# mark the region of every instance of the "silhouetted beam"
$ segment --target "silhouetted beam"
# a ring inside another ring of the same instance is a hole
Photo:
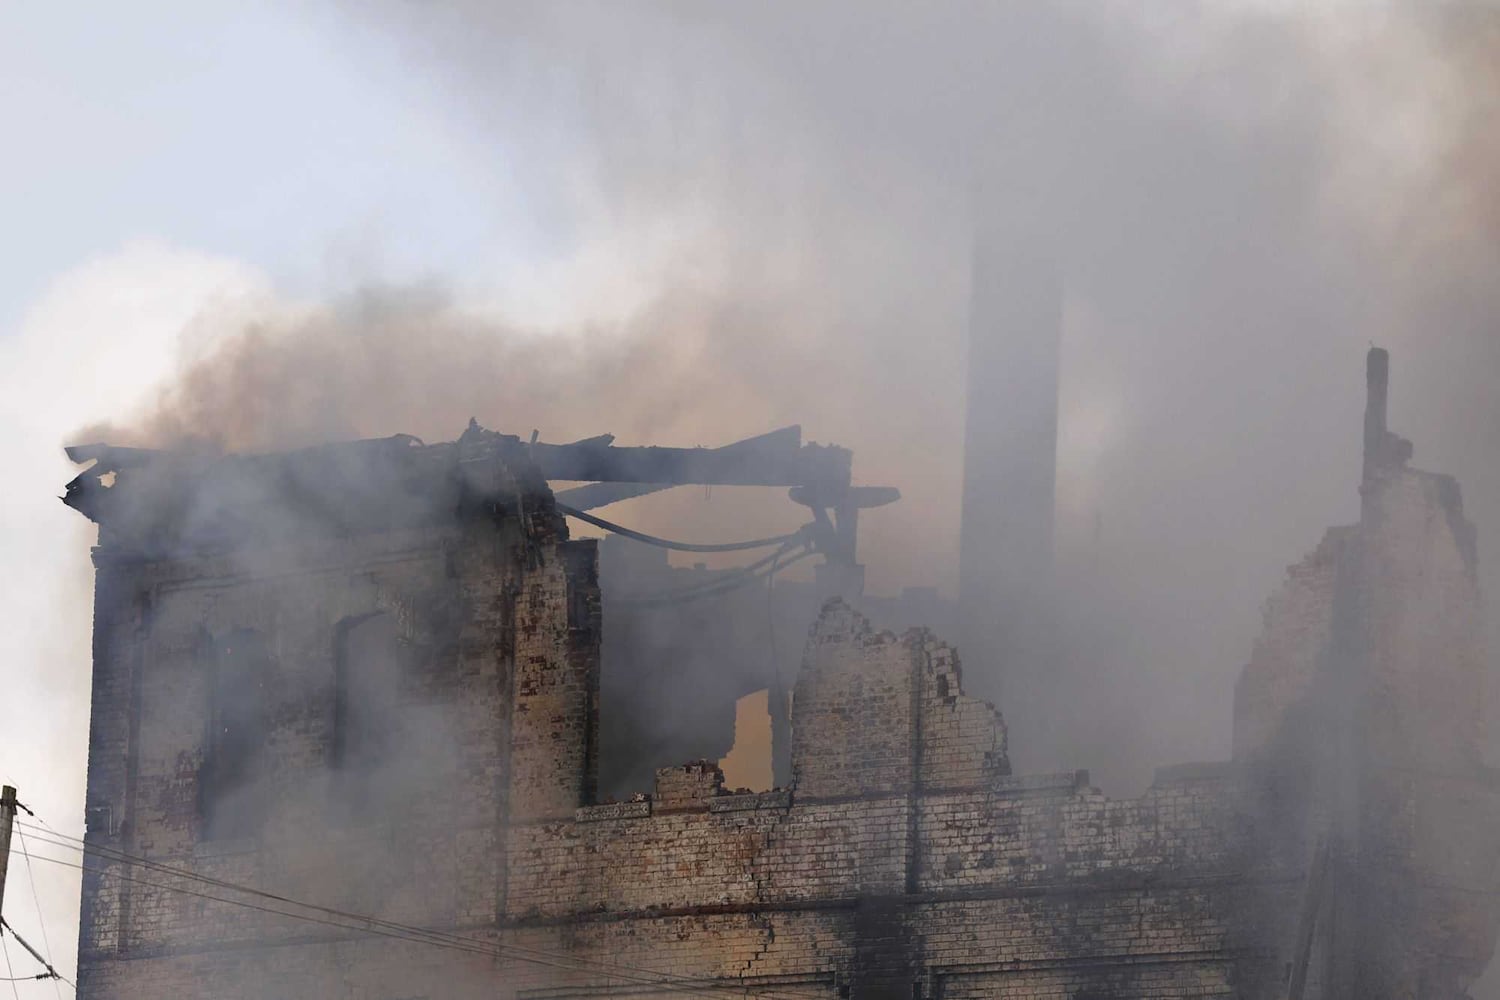
[[[525,444],[519,439],[499,434],[496,438],[521,443],[544,479],[601,484],[629,484],[625,491],[597,492],[600,501],[613,494],[618,500],[678,485],[808,486],[835,503],[849,489],[852,454],[848,449],[812,444],[802,445],[800,426],[792,426],[716,448],[614,447],[612,435],[602,435],[570,444]],[[163,456],[189,457],[176,453],[93,444],[65,448],[69,458],[78,463],[97,461],[94,471],[112,471],[144,465]],[[393,438],[326,446],[304,451],[308,456],[342,454],[354,448],[405,446],[416,440],[399,434]],[[585,504],[566,500],[582,510]]]
[[[555,491],[555,499],[559,502],[580,510],[591,510],[625,500],[674,488],[675,484],[643,483],[592,483],[582,486]]]
[[[747,474],[764,470],[767,456],[775,463],[795,455],[795,461],[803,461],[799,428],[791,427],[750,438],[711,450],[718,460],[739,464]],[[588,510],[669,489],[682,484],[666,482],[595,482],[559,491],[555,495],[558,501],[581,510]],[[861,491],[847,488],[847,478],[840,463],[839,453],[843,449],[821,449],[810,445],[809,459],[819,467],[816,471],[820,478],[794,488],[798,502],[809,503],[805,498],[811,491],[821,487],[834,493],[831,503]],[[611,444],[613,436],[604,435],[562,447],[575,448],[604,448]],[[651,449],[655,451],[680,451],[699,456],[705,449]],[[888,502],[900,496],[895,494],[881,502]],[[616,453],[626,449],[610,449]]]
[[[783,486],[818,484],[835,491],[849,486],[852,453],[836,446],[801,445],[800,427],[794,426],[720,448],[617,447],[586,444],[572,445],[533,444],[528,452],[544,477],[550,480],[668,484]]]

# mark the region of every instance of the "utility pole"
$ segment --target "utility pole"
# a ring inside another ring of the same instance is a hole
[[[6,784],[0,792],[0,915],[3,915],[3,904],[12,828],[17,806],[17,796],[15,787]]]
[[[0,793],[0,916],[5,912],[5,872],[10,860],[10,823],[15,822],[15,787],[7,785]]]
[[[8,932],[32,957],[46,969],[46,975],[36,975],[36,979],[62,979],[48,960],[15,931],[3,917],[3,902],[12,829],[18,805],[16,788],[5,784],[0,790],[0,933]]]

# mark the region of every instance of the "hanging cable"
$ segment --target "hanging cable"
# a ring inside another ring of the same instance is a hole
[[[788,543],[773,553],[746,565],[727,571],[723,575],[670,590],[647,595],[639,598],[623,598],[621,603],[631,604],[635,603],[670,602],[691,597],[701,592],[716,591],[733,588],[741,584],[762,577],[757,571],[774,561],[792,546]]]
[[[598,974],[601,969],[623,970],[637,975],[632,982],[674,992],[713,997],[740,987],[682,979],[663,973],[543,951],[518,945],[490,945],[472,938],[393,922],[301,901],[105,848],[50,830],[63,841],[37,837],[38,841],[78,852],[85,856],[190,880],[328,915],[324,917],[292,912],[131,876],[39,855],[36,859],[92,872],[125,881],[287,917],[380,936],[563,969],[569,971]],[[761,992],[764,997],[812,997],[801,991]],[[617,978],[632,979],[616,971]],[[81,847],[63,840],[77,841]]]
[[[514,945],[488,945],[476,939],[350,914],[347,918],[358,922],[354,924],[307,914],[297,913],[140,878],[40,855],[37,859],[126,882],[288,918],[410,943],[448,949],[486,957],[511,960],[575,973],[601,975],[600,968],[615,968],[608,964]],[[640,978],[611,973],[617,978],[637,986],[648,986],[662,991],[717,1000],[725,991],[733,991],[739,987],[685,979],[647,970],[638,970],[642,975],[660,978]],[[779,992],[758,994],[770,998],[818,998],[805,992]],[[236,887],[237,891],[266,896],[247,887]],[[290,900],[296,905],[316,910],[327,909]]]
[[[52,959],[51,950],[44,917],[35,884],[34,873],[30,855],[26,846],[25,833],[18,829],[16,833],[27,868],[27,873],[43,941],[43,950],[46,957],[45,964],[53,980],[54,991],[60,1000],[60,989],[57,985],[57,980],[61,979],[51,964]],[[27,814],[34,817],[34,813],[28,809]]]
[[[11,983],[11,987],[15,1000],[19,1000],[19,992],[18,987],[14,984],[26,977],[15,977],[13,968],[3,933],[0,933],[0,950],[3,954],[7,972],[7,981]]]
[[[799,539],[807,533],[811,526],[806,526],[790,534],[731,543],[699,544],[673,541],[630,529],[562,503],[555,503],[556,509],[562,513],[618,535],[651,545],[677,551],[705,553],[715,553],[741,551],[783,544]]]
[[[61,980],[68,983],[70,987],[74,985],[58,973],[48,960],[44,957],[18,933],[14,929],[4,917],[0,915],[0,928],[10,933],[32,957],[46,969],[46,973],[35,978],[50,978],[56,980]]]
[[[671,591],[639,597],[628,597],[614,600],[613,606],[646,607],[657,607],[689,603],[703,599],[722,596],[739,589],[767,578],[768,573],[755,571],[768,564],[773,564],[774,569],[779,569],[817,553],[814,549],[804,547],[789,556],[790,547],[784,547],[775,553],[724,576]]]

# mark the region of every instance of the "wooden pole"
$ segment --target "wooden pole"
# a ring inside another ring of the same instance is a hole
[[[0,792],[0,916],[3,916],[3,903],[13,822],[17,807],[16,789],[6,784]]]

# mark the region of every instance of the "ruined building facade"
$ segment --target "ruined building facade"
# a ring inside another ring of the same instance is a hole
[[[103,448],[68,498],[99,524],[87,842],[78,991],[86,1000],[317,997],[377,1000],[600,997],[1053,998],[1285,997],[1291,979],[1307,998],[1458,997],[1488,961],[1493,942],[1497,786],[1479,759],[1482,657],[1473,537],[1451,480],[1411,470],[1373,395],[1360,523],[1333,532],[1267,605],[1266,627],[1236,692],[1234,760],[1164,769],[1141,798],[1111,801],[1082,772],[1012,775],[1001,716],[963,691],[956,653],[928,632],[880,633],[844,602],[832,601],[812,630],[793,699],[790,788],[730,793],[713,764],[665,761],[648,796],[597,802],[601,616],[594,542],[572,540],[522,441],[474,429],[447,446],[393,439],[273,456],[205,460]]]

